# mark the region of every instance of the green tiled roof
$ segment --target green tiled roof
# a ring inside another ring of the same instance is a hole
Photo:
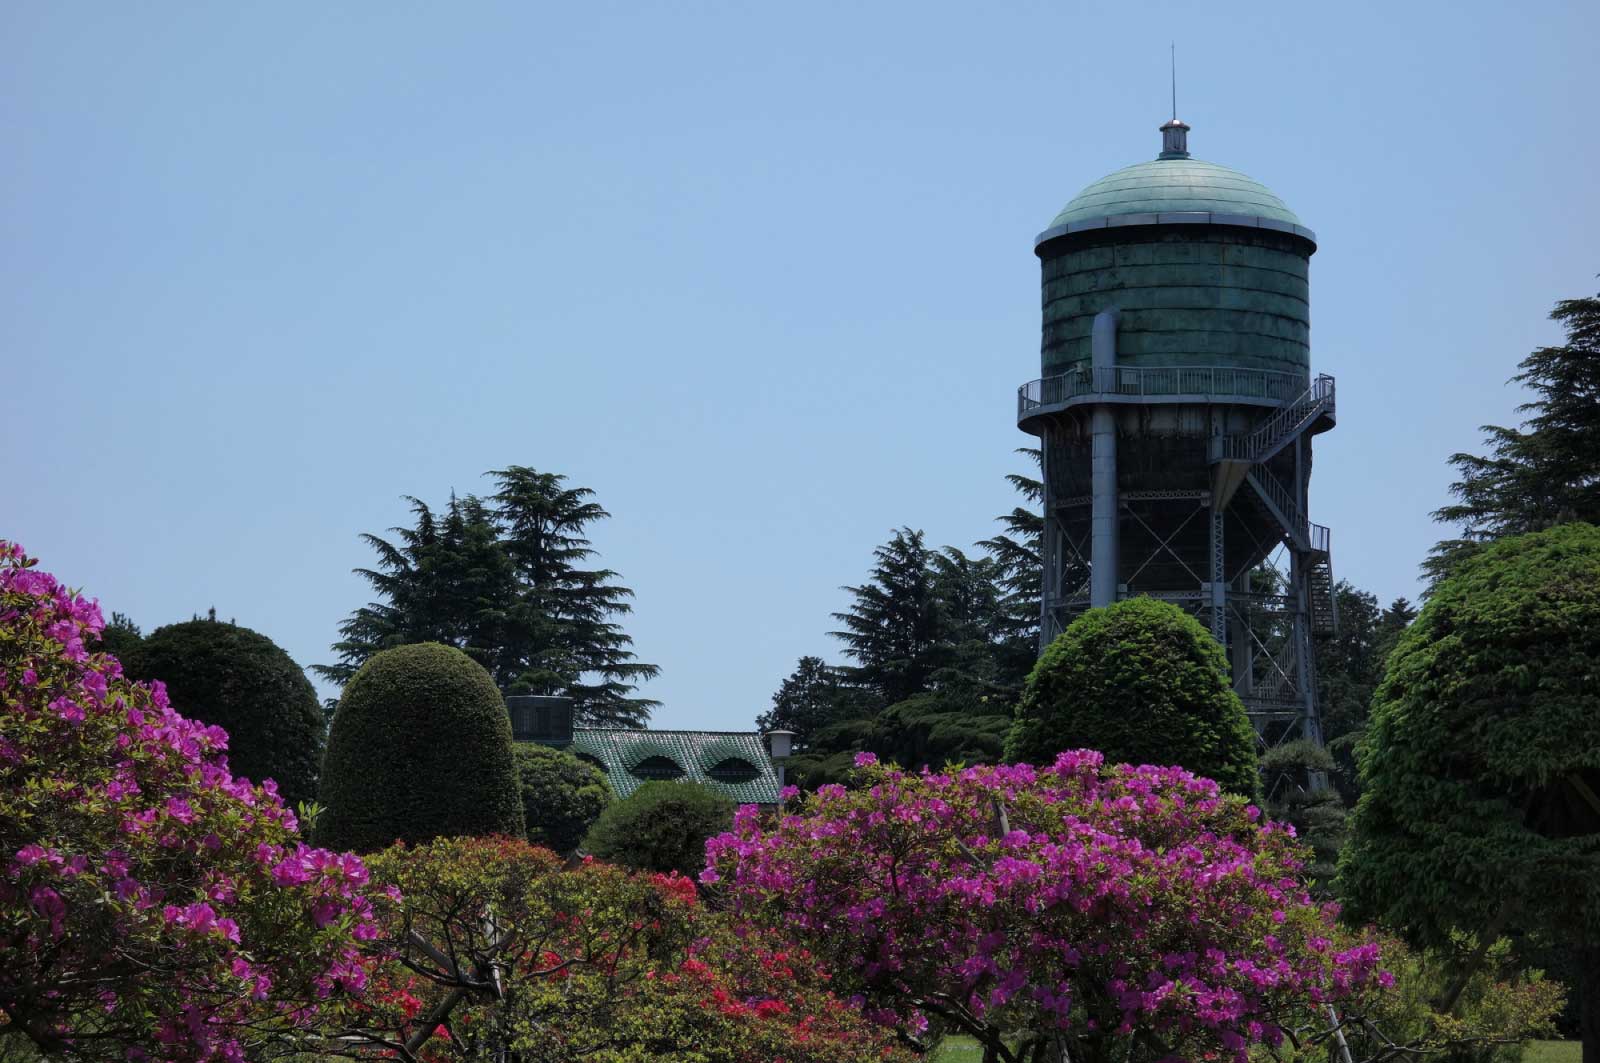
[[[778,804],[780,786],[763,738],[755,732],[724,732],[590,728],[576,727],[568,750],[576,755],[592,757],[603,766],[618,797],[629,797],[644,781],[631,770],[650,757],[665,757],[683,770],[683,779],[700,783],[742,804]],[[746,762],[757,772],[748,782],[729,783],[713,779],[710,774],[717,765],[731,759]]]
[[[1076,222],[1133,214],[1190,213],[1203,212],[1264,218],[1293,225],[1304,224],[1278,197],[1260,183],[1234,169],[1188,157],[1152,160],[1123,168],[1089,185],[1068,203],[1047,227],[1047,231]]]

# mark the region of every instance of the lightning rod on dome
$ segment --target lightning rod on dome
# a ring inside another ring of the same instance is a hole
[[[1170,43],[1171,55],[1171,80],[1172,118],[1159,129],[1163,135],[1163,147],[1158,159],[1189,159],[1186,137],[1190,127],[1177,118],[1176,99],[1175,41]]]

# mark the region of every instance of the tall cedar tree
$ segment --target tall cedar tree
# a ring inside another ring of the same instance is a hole
[[[658,674],[659,667],[637,661],[618,619],[631,611],[632,591],[615,583],[615,571],[582,567],[595,554],[583,532],[587,526],[610,515],[582,488],[565,488],[565,477],[514,465],[491,473],[499,490],[487,499],[453,496],[442,518],[420,499],[409,498],[416,526],[394,528],[395,542],[369,534],[361,536],[378,554],[378,568],[356,570],[376,590],[379,600],[357,609],[340,627],[342,638],[333,648],[340,662],[314,668],[323,677],[343,685],[375,653],[394,646],[433,641],[461,649],[489,671],[498,687],[509,693],[572,696],[578,719],[593,724],[642,727],[656,701],[631,696],[639,683]]]
[[[860,693],[845,684],[839,670],[827,664],[819,657],[805,656],[800,658],[793,673],[784,680],[773,697],[771,709],[757,717],[756,726],[763,733],[778,730],[794,731],[794,753],[804,753],[819,730],[852,714],[858,707]]]
[[[978,543],[1001,567],[1004,596],[1002,604],[1009,641],[1026,644],[1030,655],[1037,653],[1042,611],[1042,593],[1043,483],[1039,478],[1011,473],[1006,479],[1023,497],[1026,503],[997,518],[1006,530]],[[1021,448],[1017,452],[1028,457],[1036,470],[1041,466],[1042,454],[1038,448]]]
[[[583,533],[588,525],[610,517],[593,499],[593,490],[564,487],[565,477],[514,465],[492,473],[500,490],[492,497],[505,551],[512,563],[519,594],[512,609],[496,665],[496,677],[511,694],[562,694],[573,697],[581,720],[615,726],[642,726],[658,702],[630,696],[639,683],[659,675],[659,666],[637,662],[630,638],[616,620],[630,613],[633,591],[614,582],[619,576],[612,570],[582,568],[596,553]]]
[[[1528,417],[1520,428],[1483,425],[1488,456],[1458,453],[1448,460],[1461,478],[1449,488],[1456,501],[1433,513],[1436,520],[1460,526],[1460,536],[1438,542],[1422,569],[1434,584],[1487,541],[1574,521],[1600,523],[1600,296],[1559,301],[1550,316],[1565,327],[1568,340],[1564,346],[1539,348],[1519,363],[1520,372],[1510,379],[1532,390],[1534,398],[1517,409]]]
[[[843,588],[855,597],[847,612],[833,614],[845,629],[831,633],[845,643],[845,653],[857,663],[846,671],[851,681],[874,692],[884,705],[926,690],[931,677],[946,655],[939,639],[941,627],[932,552],[925,544],[923,532],[901,527],[887,543],[873,551],[876,561],[868,583]]]
[[[872,720],[910,698],[923,710],[923,695],[938,694],[941,711],[963,702],[966,715],[1008,714],[1036,657],[1039,633],[1041,576],[1042,483],[1034,477],[1013,474],[1007,478],[1028,502],[998,519],[1006,530],[977,544],[987,556],[971,557],[951,546],[937,552],[926,547],[922,534],[903,527],[875,553],[876,564],[868,584],[844,588],[855,597],[848,612],[834,615],[846,628],[832,634],[842,639],[856,667],[834,667],[815,657],[804,657],[773,697],[773,708],[756,720],[761,730],[784,728],[797,732],[796,754],[849,767],[849,753],[884,745]],[[989,732],[955,735],[962,749],[987,742]],[[1024,449],[1036,468],[1040,462],[1039,450]],[[964,714],[941,712],[941,722]],[[994,720],[978,721],[992,731]]]
[[[931,557],[941,645],[940,666],[931,676],[930,688],[942,692],[996,698],[1008,705],[1021,695],[1022,685],[1036,658],[1036,622],[1033,634],[1019,628],[1012,613],[1006,566],[994,557],[971,558],[955,547],[946,547]]]

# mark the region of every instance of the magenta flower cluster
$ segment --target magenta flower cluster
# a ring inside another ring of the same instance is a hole
[[[309,848],[298,837],[295,814],[283,806],[270,780],[257,785],[228,773],[226,733],[174,712],[161,685],[129,682],[115,658],[92,650],[103,625],[99,607],[36,569],[20,547],[0,540],[0,957],[0,1006],[7,1021],[47,1051],[88,1059],[238,1060],[321,1025],[366,984],[370,964],[360,944],[378,937],[378,920],[363,890],[367,872],[357,858]]]
[[[722,892],[740,915],[798,934],[837,968],[849,972],[860,1004],[881,1020],[915,1031],[931,1013],[984,1039],[998,1030],[1032,1030],[1069,1038],[1088,1059],[1137,1037],[1159,1055],[1198,1058],[1212,1052],[1245,1061],[1252,1043],[1278,1044],[1288,1029],[1319,1009],[1366,992],[1382,980],[1376,944],[1344,937],[1331,909],[1315,905],[1300,882],[1301,858],[1290,828],[1260,823],[1259,811],[1178,767],[1106,766],[1099,752],[1066,751],[1049,767],[1006,766],[911,774],[877,765],[870,753],[859,757],[860,787],[826,786],[767,828],[752,806],[739,811],[733,830],[710,841],[703,882]]]

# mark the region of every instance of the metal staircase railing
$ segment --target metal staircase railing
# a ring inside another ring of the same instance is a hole
[[[1320,375],[1306,391],[1287,403],[1245,434],[1212,437],[1211,461],[1234,461],[1261,463],[1271,458],[1325,412],[1331,412],[1335,407],[1335,382],[1332,376]]]
[[[1311,628],[1314,634],[1332,634],[1337,630],[1338,618],[1330,553],[1325,548],[1321,553],[1313,555],[1309,565],[1309,585],[1308,589]]]
[[[1300,510],[1294,498],[1271,473],[1263,469],[1252,469],[1246,473],[1245,479],[1254,489],[1271,514],[1287,534],[1297,550],[1312,550],[1311,524]]]

